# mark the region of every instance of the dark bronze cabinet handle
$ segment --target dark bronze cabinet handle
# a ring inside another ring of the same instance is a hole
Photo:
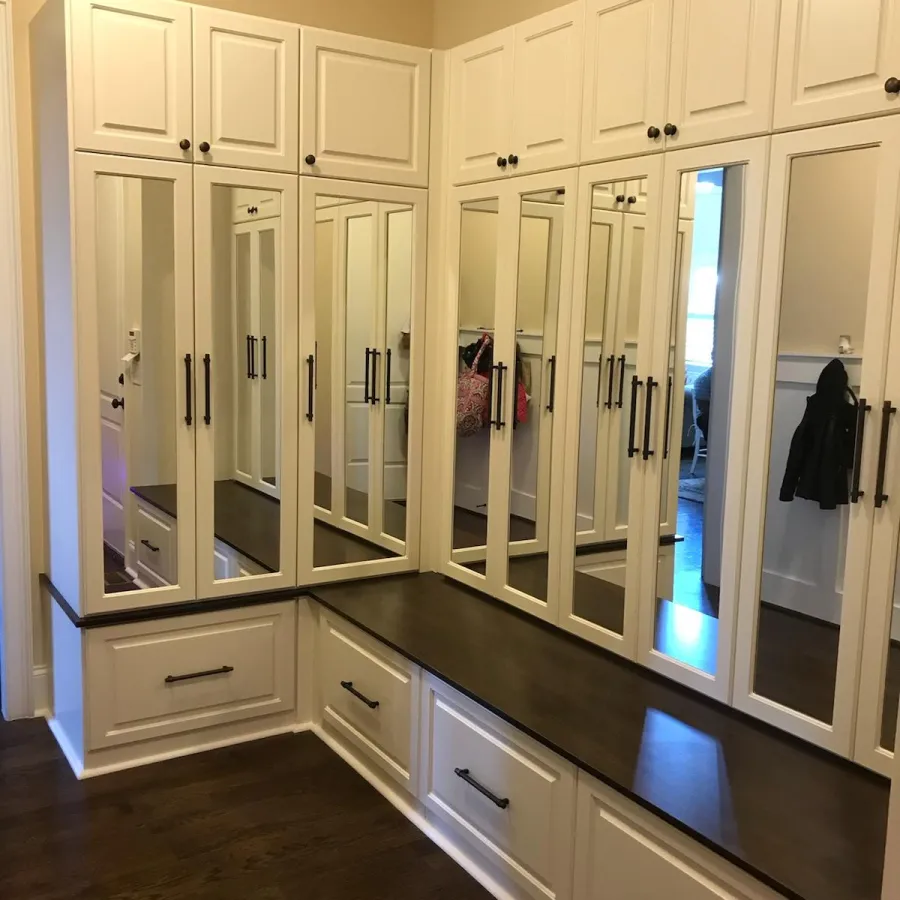
[[[495,412],[495,418],[490,420],[489,424],[494,426],[498,432],[506,424],[502,417],[503,405],[503,381],[504,373],[507,367],[504,363],[497,363],[491,367],[496,373]]]
[[[368,698],[356,689],[351,681],[341,681],[340,686],[346,690],[369,707],[371,709],[379,708],[380,702]]]
[[[647,137],[653,140],[660,138],[660,129],[655,126],[650,126],[647,131]]]
[[[635,373],[632,378],[630,413],[629,432],[628,448],[627,453],[629,458],[633,458],[637,454],[639,449],[635,445],[636,414],[637,406],[637,389],[644,384]]]
[[[366,403],[371,403],[370,394],[370,384],[369,380],[370,376],[370,365],[371,349],[368,347],[365,348],[365,378],[364,401]]]
[[[305,158],[305,163],[310,166],[314,165],[316,162],[316,157],[312,154],[308,154]]]
[[[252,378],[252,339],[250,334],[246,334],[246,376],[248,379]]]
[[[261,339],[262,355],[262,371],[261,376],[264,380],[267,379],[267,337],[263,336]]]
[[[372,406],[377,404],[380,400],[376,393],[377,384],[378,360],[381,354],[376,348],[371,351],[371,359],[372,365],[370,397]]]
[[[608,409],[612,409],[613,405],[613,396],[615,372],[615,356],[611,355],[607,358],[608,372],[607,399],[604,406]],[[600,404],[600,385],[602,373],[598,372],[598,377],[597,400],[596,404],[599,409]],[[602,357],[600,361],[602,365]]]
[[[111,402],[112,407],[115,409],[122,408],[124,409],[125,404],[123,398],[114,397]]]
[[[664,439],[664,459],[667,459],[669,455],[670,431],[670,425],[671,405],[673,389],[673,377],[669,374],[668,379],[665,412]]]
[[[667,123],[664,127],[664,134],[670,137],[676,135],[678,130],[676,126],[671,123]]]
[[[184,421],[189,427],[192,423],[192,357],[190,353],[187,353],[184,358],[185,370],[185,390],[186,394],[185,399],[186,401]]]
[[[168,684],[222,674],[227,674],[234,671],[234,666],[225,665],[215,669],[207,670],[179,675],[167,675],[164,682]]]
[[[886,81],[884,87],[886,93],[893,94],[900,94],[900,80],[896,77],[889,77]]]
[[[617,203],[624,203],[626,198],[624,194],[618,194],[615,199]]]
[[[206,353],[203,358],[204,372],[204,392],[205,404],[204,421],[206,425],[211,424],[211,359],[210,354]]]
[[[311,354],[307,356],[308,376],[308,407],[306,415],[307,420],[312,422],[314,417],[313,407],[314,403],[315,362],[315,357]]]
[[[625,377],[626,357],[624,354],[619,357],[620,372],[619,377],[619,387],[617,403],[617,408],[623,408],[624,402],[624,387]]]
[[[469,769],[455,768],[454,771],[456,775],[500,808],[504,809],[508,808],[510,802],[508,798],[501,798],[482,785],[471,776]]]
[[[651,377],[653,376],[648,376],[647,380],[645,410],[644,435],[643,442],[644,446],[642,455],[644,460],[647,460],[654,455],[654,451],[650,449],[650,445],[652,418],[652,409],[653,389],[660,384]]]
[[[199,144],[199,148],[201,152],[205,154],[210,152],[210,143],[204,141]]]
[[[188,151],[191,146],[191,141],[185,138],[185,139],[180,140],[179,144],[180,148],[184,151]]]
[[[501,169],[505,169],[508,161],[505,157],[497,157],[497,166],[501,168]]]
[[[851,502],[857,503],[866,493],[860,489],[861,471],[861,460],[864,441],[864,435],[866,415],[872,409],[865,398],[860,398],[858,402],[855,440],[854,445],[854,458],[851,483]]]
[[[258,341],[257,336],[251,335],[251,378],[256,379],[258,375],[256,363],[257,359],[257,347]]]
[[[896,413],[897,408],[892,406],[889,400],[885,400],[883,404],[882,423],[876,483],[875,508],[881,508],[890,496],[884,493],[884,485],[887,451],[891,418]]]
[[[631,205],[635,204],[637,201],[637,197],[632,195],[627,198],[627,203]]]
[[[509,154],[508,161],[510,165],[517,165],[519,160],[518,156],[515,154]]]
[[[389,347],[385,352],[386,359],[385,374],[385,405],[391,405],[391,377],[392,355],[392,351]]]
[[[160,550],[159,546],[154,545],[147,539],[141,539],[140,543],[156,554]]]
[[[556,355],[552,355],[549,359],[550,372],[549,393],[549,399],[546,408],[547,411],[553,413],[554,411],[556,376],[556,363],[557,359]],[[513,403],[515,407],[517,404]]]

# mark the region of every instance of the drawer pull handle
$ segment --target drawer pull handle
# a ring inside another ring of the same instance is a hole
[[[147,539],[141,539],[141,544],[146,547],[154,553],[159,552],[159,546],[154,545]]]
[[[234,671],[234,667],[226,665],[219,668],[180,675],[167,675],[164,682],[168,684],[199,678],[222,674],[227,674]]]
[[[354,687],[352,682],[348,681],[341,681],[340,686],[349,692],[364,703],[371,709],[379,708],[380,702],[368,698],[356,689]]]
[[[495,794],[475,780],[470,774],[469,769],[454,768],[455,774],[490,800],[497,806],[502,809],[506,809],[510,802],[508,798],[498,798]]]

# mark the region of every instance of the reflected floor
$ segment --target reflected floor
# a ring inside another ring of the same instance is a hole
[[[454,508],[453,533],[453,549],[459,549],[482,546],[486,545],[488,520],[486,514],[481,514],[458,506]],[[533,540],[536,536],[536,530],[534,522],[514,516],[510,516],[509,539],[513,541]]]

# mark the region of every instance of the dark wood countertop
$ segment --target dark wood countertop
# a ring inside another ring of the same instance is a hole
[[[432,573],[314,587],[310,592],[320,602],[582,768],[793,900],[880,900],[890,786],[886,780],[671,683],[639,667]]]

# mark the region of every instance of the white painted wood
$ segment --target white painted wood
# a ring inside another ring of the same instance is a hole
[[[151,590],[104,593],[103,542],[104,527],[101,428],[97,398],[101,384],[100,349],[106,323],[103,319],[100,292],[100,250],[104,245],[97,194],[102,178],[151,179],[171,184],[172,246],[172,296],[175,309],[169,326],[173,331],[170,369],[159,373],[159,384],[184,385],[184,355],[194,352],[192,223],[190,169],[169,162],[77,153],[75,157],[75,209],[74,230],[78,235],[76,266],[78,357],[75,371],[81,397],[79,422],[81,481],[85,492],[79,500],[85,540],[81,558],[85,612],[95,612],[174,602],[195,597],[194,542],[194,428],[186,423],[181,389],[175,395],[182,401],[165,409],[173,437],[175,479],[179,514],[176,583]],[[61,372],[53,371],[54,378],[62,377]]]
[[[893,262],[900,208],[897,195],[900,188],[900,124],[893,116],[773,137],[763,252],[754,381],[747,455],[746,492],[734,675],[733,702],[740,709],[806,739],[842,754],[850,754],[856,710],[865,603],[874,513],[874,484],[868,486],[864,500],[845,509],[850,523],[838,552],[843,558],[844,574],[833,722],[824,723],[783,706],[754,692],[758,606],[762,581],[763,541],[769,478],[780,474],[768,472],[772,432],[773,384],[776,372],[779,314],[791,162],[799,156],[864,146],[878,148],[878,166],[864,338],[865,358],[861,371],[859,391],[877,411],[884,395],[883,380],[892,305]],[[870,482],[877,464],[878,436],[877,417],[870,416],[861,458],[863,477]]]
[[[183,139],[191,140],[191,6],[171,0],[69,0],[72,105],[75,149],[158,157],[191,161],[192,150],[183,151],[178,144]]]
[[[730,407],[724,530],[722,542],[721,589],[715,675],[710,675],[657,652],[653,647],[657,595],[657,544],[661,530],[654,524],[665,520],[659,504],[665,463],[657,453],[648,466],[646,530],[642,532],[644,548],[643,572],[648,573],[641,586],[638,659],[646,666],[725,702],[730,698],[742,528],[743,494],[748,458],[748,432],[751,384],[755,365],[753,349],[759,286],[759,267],[768,158],[768,139],[762,138],[667,153],[662,194],[659,262],[656,277],[657,297],[670,297],[679,244],[690,239],[680,215],[685,193],[685,173],[722,166],[742,166],[743,180],[740,266],[735,303],[736,314],[734,358]],[[666,386],[673,305],[660,304],[655,333],[655,377],[660,383],[658,402],[663,403]],[[674,395],[669,444],[677,455],[682,414],[681,407]],[[655,444],[662,447],[665,435],[665,420],[660,410],[655,421]],[[668,502],[677,511],[677,467],[673,467]],[[684,341],[683,321],[678,336],[682,373]],[[682,394],[683,378],[674,378],[675,395]],[[689,267],[681,264],[683,293]],[[684,316],[687,297],[680,302]],[[668,533],[675,530],[673,519]],[[689,243],[684,252],[689,259]]]
[[[585,16],[584,84],[581,138],[581,163],[662,150],[664,143],[662,131],[665,124],[668,64],[671,20],[671,0],[586,0]],[[659,129],[660,136],[654,140],[646,133],[651,126]]]
[[[300,153],[302,173],[423,187],[428,185],[428,167],[431,52],[425,49],[310,28],[302,28],[302,79]],[[308,155],[316,157],[313,165],[305,162]]]
[[[778,896],[758,882],[585,773],[579,770],[578,777],[575,870],[573,900],[644,900],[651,897],[665,897],[674,900],[779,900]],[[716,747],[711,745],[709,764],[703,771],[715,772]]]
[[[138,500],[136,507],[137,530],[136,537],[138,567],[149,570],[163,582],[168,584],[177,583],[177,563],[175,554],[177,549],[177,526],[175,521],[155,508]]]
[[[0,1],[0,317],[6,324],[0,331],[0,378],[7,387],[0,395],[0,574],[0,714],[9,719],[31,716],[39,708],[40,699],[32,687],[32,617],[33,589],[29,554],[28,463],[26,432],[23,305],[18,208],[17,164],[10,6]]]
[[[572,844],[569,837],[574,827],[576,768],[430,675],[423,679],[422,706],[422,754],[420,794],[427,816],[453,832],[511,879],[528,895],[538,898],[570,898],[572,871]],[[509,800],[503,809],[458,776],[457,770],[463,770],[499,798]]]
[[[298,172],[299,106],[299,55],[300,31],[298,26],[202,6],[193,6],[193,99],[195,158],[196,162],[293,172]],[[210,149],[204,153],[198,146],[205,141]]]
[[[419,668],[332,613],[321,610],[319,617],[318,659],[320,708],[319,713],[323,725],[335,731],[367,760],[413,795],[417,794],[419,723]],[[348,684],[378,706],[372,709],[343,685]]]
[[[87,748],[92,750],[164,736],[226,722],[293,710],[295,702],[296,607],[293,602],[266,606],[91,630],[85,636],[85,688],[89,706]],[[232,670],[195,678],[166,682],[166,678],[220,669],[227,666]]]
[[[900,774],[897,770],[899,756],[893,760],[893,770],[891,774],[898,774],[893,784],[899,787],[892,787],[890,799],[886,845],[885,866],[883,875],[882,900],[892,900],[900,890],[900,860],[896,851],[900,837]]]
[[[778,19],[780,0],[740,0],[726,4],[711,0],[673,0],[673,13],[667,121],[676,125],[678,133],[666,138],[666,149],[765,133],[771,127]]]
[[[518,157],[518,163],[509,167],[512,175],[577,164],[579,156],[580,116],[581,112],[584,3],[579,0],[515,25],[515,59],[512,124],[509,149],[502,154],[511,153]]]
[[[451,183],[456,185],[499,177],[510,171],[498,168],[497,158],[507,158],[512,146],[513,126],[514,67],[516,28],[510,27],[453,49],[450,54],[449,166]]]
[[[774,128],[779,129],[900,111],[900,95],[886,93],[884,85],[888,77],[898,77],[897,60],[900,55],[900,8],[896,0],[859,0],[849,5],[826,0],[783,0],[779,36],[774,118]]]
[[[196,335],[195,384],[203,391],[203,356],[210,354],[213,375],[211,389],[211,423],[202,420],[202,397],[195,391],[197,416],[197,525],[196,556],[198,596],[208,597],[297,585],[297,435],[299,363],[296,350],[298,330],[297,292],[298,286],[297,234],[297,179],[284,174],[246,171],[208,166],[194,169],[196,284]],[[215,187],[244,188],[277,192],[281,194],[280,242],[275,259],[280,259],[280,272],[276,272],[278,333],[273,339],[277,364],[269,374],[278,383],[277,418],[280,449],[278,480],[280,512],[279,531],[279,572],[263,573],[256,567],[242,575],[240,569],[223,581],[215,579],[214,484],[216,477],[216,433],[223,404],[216,405],[216,367],[226,363],[216,355],[213,318],[219,307],[214,304],[216,258],[213,249],[214,191]]]

